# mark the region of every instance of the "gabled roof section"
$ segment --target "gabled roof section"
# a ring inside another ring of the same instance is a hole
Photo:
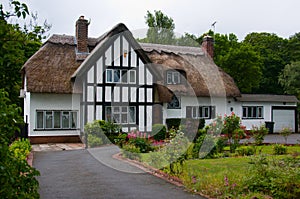
[[[241,95],[239,90],[232,77],[231,77],[215,64],[212,59],[206,56],[201,47],[192,47],[178,46],[154,44],[142,43],[140,45],[154,64],[153,67],[155,67],[159,70],[161,74],[165,74],[168,69],[186,71],[186,78],[188,85],[180,84],[182,85],[169,85],[164,82],[166,88],[177,94],[184,95],[202,97],[237,97]],[[168,101],[170,96],[171,95],[164,92],[160,92],[162,101]]]
[[[241,97],[237,97],[237,100],[243,102],[283,102],[290,103],[288,102],[295,103],[299,102],[299,101],[296,96],[290,95],[281,95],[263,94],[242,94],[242,96]]]
[[[80,76],[86,72],[86,70],[88,70],[90,66],[94,64],[107,49],[111,44],[117,37],[121,33],[128,41],[138,55],[145,64],[150,64],[151,60],[147,57],[139,44],[140,43],[137,43],[132,34],[126,26],[122,23],[120,23],[104,34],[97,39],[97,44],[94,50],[93,51],[85,60],[75,72],[73,73],[72,78],[73,79]],[[157,73],[153,67],[149,67],[149,70],[153,73],[155,77],[157,77],[161,78],[159,74]]]

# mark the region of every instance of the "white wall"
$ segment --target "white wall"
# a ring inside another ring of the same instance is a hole
[[[216,106],[216,116],[219,115],[224,117],[224,114],[229,115],[233,112],[241,118],[242,125],[246,126],[246,129],[250,129],[254,126],[259,126],[266,123],[264,121],[272,121],[272,106],[296,106],[296,103],[288,103],[284,104],[281,102],[243,102],[237,101],[232,98],[225,98],[211,97],[213,98],[205,97],[201,97],[195,98],[197,97],[181,96],[181,109],[167,109],[167,103],[164,103],[163,108],[163,119],[164,125],[167,118],[186,118],[186,106]],[[263,106],[263,119],[242,119],[243,112],[242,107],[245,106]],[[206,125],[213,121],[210,119],[206,119]]]
[[[50,136],[61,135],[59,136],[68,135],[79,135],[79,130],[55,130],[47,131],[35,130],[36,124],[36,110],[71,110],[78,111],[77,120],[78,120],[77,125],[78,129],[80,127],[79,120],[80,116],[80,112],[79,103],[80,99],[79,95],[71,94],[45,94],[31,93],[27,92],[24,101],[24,117],[26,120],[26,115],[28,116],[29,128],[29,136]]]

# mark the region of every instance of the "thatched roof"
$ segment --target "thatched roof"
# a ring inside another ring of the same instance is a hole
[[[172,93],[177,93],[181,95],[202,96],[229,96],[236,97],[240,96],[239,90],[231,77],[218,67],[214,63],[211,59],[207,57],[201,48],[176,46],[153,44],[140,44],[135,41],[130,32],[124,24],[119,24],[98,38],[89,38],[88,41],[90,55],[79,56],[76,52],[76,42],[74,36],[58,35],[51,36],[44,44],[41,49],[34,54],[25,64],[22,69],[23,74],[26,74],[27,82],[27,91],[37,93],[72,93],[72,79],[83,74],[85,67],[97,59],[98,54],[105,50],[105,46],[109,38],[123,31],[127,31],[132,44],[141,58],[145,60],[151,71],[156,73],[157,80],[156,84],[160,100],[165,101],[169,101]],[[187,80],[185,84],[177,85],[166,85],[165,80],[161,77],[165,77],[165,72],[170,69],[185,71]]]
[[[165,89],[159,88],[165,92],[160,92],[159,91],[160,97],[164,102],[170,99],[170,93],[166,92],[168,90],[180,95],[212,97],[213,96],[219,96],[236,97],[240,96],[240,92],[233,80],[230,76],[217,66],[215,64],[211,59],[205,55],[201,48],[197,47],[190,47],[176,46],[152,44],[141,44],[141,46],[154,64],[154,67],[161,72],[160,73],[165,75],[167,70],[173,70],[184,71],[186,75],[186,83],[178,85],[168,85],[164,82],[159,82],[159,84],[164,85]]]

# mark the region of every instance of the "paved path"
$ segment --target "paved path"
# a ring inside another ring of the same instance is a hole
[[[183,190],[183,188],[173,185],[161,179],[144,172],[141,170],[126,163],[113,159],[110,155],[118,151],[118,147],[111,146],[94,149],[84,150],[44,151],[34,152],[34,157],[33,166],[37,168],[41,174],[38,178],[40,185],[40,194],[42,199],[71,198],[83,198],[87,199],[91,198],[95,199],[99,198],[116,199],[120,198],[125,199],[143,198],[148,199],[159,198],[203,198],[197,195],[194,195]]]
[[[279,134],[269,134],[264,137],[264,143],[269,144],[273,143],[284,144],[286,143],[284,137]],[[300,134],[293,134],[289,135],[287,140],[287,144],[300,144]],[[253,139],[252,138],[248,140],[246,139],[241,140],[241,142],[252,142],[255,140]]]

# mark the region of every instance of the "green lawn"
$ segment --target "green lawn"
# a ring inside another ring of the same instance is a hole
[[[183,172],[178,176],[183,182],[186,188],[194,192],[199,192],[202,194],[212,197],[222,198],[229,195],[233,198],[240,197],[241,190],[243,190],[243,183],[246,177],[249,172],[250,163],[254,156],[246,156],[244,157],[230,157],[214,159],[198,159],[186,160],[183,166]],[[266,145],[257,147],[257,153],[266,154],[268,157],[268,159],[275,159],[287,157],[296,152],[300,153],[300,146],[289,146],[287,151],[290,155],[283,155],[277,156],[273,155],[272,145]],[[142,154],[141,158],[143,162],[149,163],[150,157],[150,153],[145,153],[147,154]],[[241,197],[244,198],[250,197],[252,193],[250,195]],[[157,153],[157,157],[161,156]],[[260,198],[264,198],[263,196]]]

